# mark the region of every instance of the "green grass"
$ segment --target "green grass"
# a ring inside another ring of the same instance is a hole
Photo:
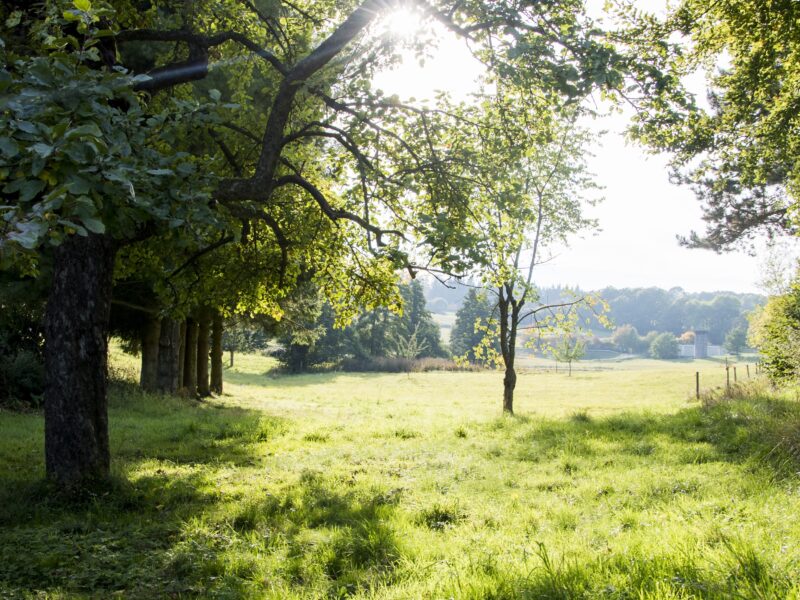
[[[226,396],[204,403],[142,395],[130,385],[114,385],[110,418],[115,480],[106,488],[79,498],[58,499],[43,482],[41,416],[0,413],[0,596],[40,598],[106,597],[325,598],[799,598],[800,580],[800,405],[790,392],[777,393],[755,386],[731,400],[711,394],[705,407],[691,400],[696,369],[710,386],[724,383],[724,369],[712,360],[694,363],[643,361],[586,364],[569,379],[565,373],[525,373],[519,378],[516,418],[499,417],[501,375],[497,373],[329,374],[275,378],[268,358],[237,356],[235,368],[227,372]],[[116,355],[117,370],[131,370],[132,360]]]

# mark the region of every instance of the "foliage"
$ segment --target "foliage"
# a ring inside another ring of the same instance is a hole
[[[571,376],[572,363],[580,360],[586,353],[586,342],[578,336],[569,334],[561,337],[560,341],[555,345],[550,348],[551,353],[556,361],[569,364],[569,373]]]
[[[747,338],[747,330],[742,327],[737,327],[736,329],[732,329],[726,336],[724,346],[728,352],[737,356],[746,348]]]
[[[796,106],[800,97],[800,42],[796,33],[800,4],[791,0],[744,0],[710,3],[703,0],[683,0],[674,6],[663,23],[634,11],[628,15],[634,23],[633,35],[642,50],[649,46],[654,65],[666,73],[666,85],[642,99],[632,134],[655,149],[672,151],[674,178],[692,187],[701,201],[707,228],[704,234],[693,233],[683,242],[692,246],[725,250],[748,243],[759,229],[771,235],[798,232],[797,210],[800,176],[797,166],[800,149],[796,135],[800,122]],[[708,78],[708,108],[703,108],[683,85],[686,76],[704,70]]]
[[[728,292],[712,292],[690,293],[678,287],[667,290],[656,288],[604,288],[597,293],[609,304],[609,318],[620,326],[631,325],[640,332],[655,330],[672,332],[676,335],[698,328],[708,330],[711,343],[722,344],[727,333],[732,329],[745,324],[746,314],[763,301],[765,297],[755,294],[736,294]]]
[[[102,25],[109,11],[80,2],[64,14],[70,22],[77,23],[78,37],[68,34],[60,16],[52,13],[37,25],[37,35],[44,40],[40,55],[14,55],[14,47],[4,47],[0,38],[0,84],[3,94],[0,115],[0,180],[4,202],[0,209],[0,267],[7,268],[14,263],[29,272],[35,271],[38,259],[36,248],[60,244],[69,235],[106,234],[121,241],[134,238],[144,224],[153,221],[172,229],[190,222],[215,223],[215,218],[208,208],[208,186],[206,177],[186,153],[175,152],[172,145],[184,129],[184,119],[200,125],[211,115],[213,103],[176,101],[161,113],[143,105],[131,87],[143,79],[119,70],[99,70],[91,65],[101,59],[99,43],[110,34]]]
[[[242,318],[236,318],[225,322],[224,325],[222,339],[222,346],[225,351],[232,352],[240,352],[249,353],[266,349],[268,341],[268,337],[265,333],[263,323],[253,320]]]
[[[653,358],[662,359],[673,359],[678,357],[678,344],[674,335],[670,333],[661,333],[654,337],[649,347],[649,353]]]
[[[342,323],[332,306],[323,300],[313,286],[298,289],[283,304],[284,317],[275,326],[283,349],[277,355],[283,367],[295,374],[323,364],[345,366],[359,364],[361,369],[371,362],[393,357],[411,360],[419,358],[444,358],[447,354],[441,343],[439,328],[428,311],[422,286],[417,280],[398,285],[400,304],[397,313],[384,308],[375,308],[364,312],[349,324]]]
[[[616,328],[612,335],[612,341],[621,351],[629,353],[634,353],[638,351],[640,338],[635,327],[631,325],[623,325]]]
[[[450,346],[452,354],[471,363],[490,364],[490,356],[499,354],[499,343],[495,334],[488,336],[489,352],[483,351],[482,347],[491,324],[496,318],[496,307],[490,303],[488,291],[470,288],[455,316],[455,321],[450,336]]]
[[[759,308],[750,315],[750,324],[748,342],[759,350],[765,370],[771,378],[777,381],[795,380],[800,372],[800,285],[796,280],[786,294],[771,297],[763,308]]]
[[[43,392],[44,380],[42,319],[43,315],[46,278],[42,277],[35,279],[14,277],[10,275],[3,275],[0,279],[0,406],[39,406]]]

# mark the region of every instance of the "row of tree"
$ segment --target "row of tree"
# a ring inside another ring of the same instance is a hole
[[[547,246],[594,225],[581,211],[593,194],[583,155],[590,136],[575,124],[590,109],[583,100],[593,93],[638,104],[633,136],[656,148],[674,151],[677,168],[702,155],[701,167],[683,175],[702,191],[710,234],[690,242],[725,248],[758,225],[791,228],[788,208],[774,190],[793,189],[795,130],[793,70],[797,3],[745,0],[744,6],[684,0],[663,23],[644,13],[620,9],[625,28],[602,32],[576,1],[472,3],[416,0],[414,6],[427,21],[441,23],[466,42],[486,68],[484,89],[470,102],[456,102],[441,94],[433,106],[386,96],[372,85],[373,73],[400,60],[401,41],[376,34],[376,22],[399,4],[386,0],[247,3],[235,0],[167,1],[152,5],[120,0],[50,0],[40,3],[13,1],[0,5],[0,267],[21,282],[45,281],[46,303],[43,319],[46,474],[65,487],[108,475],[107,356],[113,306],[123,305],[156,317],[173,353],[185,346],[182,383],[196,364],[191,320],[207,309],[224,315],[259,314],[280,321],[308,282],[327,299],[339,324],[380,306],[401,310],[396,271],[471,274],[496,297],[499,354],[505,367],[503,409],[513,412],[515,344],[522,326],[542,331],[573,322],[584,297],[550,305],[533,287],[535,266],[547,257]],[[723,54],[732,67],[712,80],[716,99],[709,113],[697,107],[681,76]],[[435,47],[435,31],[429,28],[406,44],[418,52]],[[674,31],[694,41],[683,48]],[[152,344],[155,326],[143,330]]]

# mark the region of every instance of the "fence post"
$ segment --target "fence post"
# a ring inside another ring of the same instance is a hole
[[[733,367],[734,379],[734,383],[736,383],[738,382],[737,373],[737,367],[735,366]]]
[[[750,373],[749,364],[746,364],[747,377],[749,381],[750,378]]]
[[[700,373],[696,371],[696,399],[700,400]]]
[[[727,364],[726,367],[726,391],[730,392],[730,368]]]

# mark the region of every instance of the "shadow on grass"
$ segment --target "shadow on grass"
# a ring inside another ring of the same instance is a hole
[[[133,598],[188,597],[245,597],[262,593],[276,573],[268,571],[268,554],[279,554],[287,589],[312,585],[335,595],[374,585],[388,577],[401,554],[388,523],[397,495],[348,486],[319,474],[305,473],[296,484],[266,493],[267,474],[258,469],[261,458],[287,425],[255,411],[146,395],[124,388],[114,390],[110,418],[115,477],[105,485],[65,499],[46,482],[2,469],[4,454],[11,450],[0,441],[0,597],[72,594],[106,597],[116,593]],[[40,416],[30,414],[30,446],[41,448]],[[28,473],[41,471],[41,465],[31,465]],[[246,492],[241,492],[240,482],[247,481]],[[226,475],[235,482],[228,488]]]
[[[778,398],[764,386],[756,384],[734,386],[730,396],[725,396],[721,390],[710,394],[702,405],[698,404],[673,414],[627,413],[598,418],[579,412],[564,420],[541,420],[521,415],[511,419],[504,417],[483,426],[490,430],[512,429],[515,442],[511,450],[517,459],[535,462],[556,456],[590,457],[602,452],[612,458],[623,456],[648,456],[660,450],[663,441],[679,445],[665,450],[664,461],[688,464],[721,461],[735,463],[752,462],[769,470],[771,476],[779,478],[795,474],[800,466],[800,402]]]
[[[262,373],[246,373],[231,371],[226,373],[226,381],[237,385],[254,386],[270,388],[297,388],[311,385],[315,386],[332,385],[344,377],[353,380],[369,381],[384,378],[390,373],[374,372],[331,371],[315,373],[292,374],[275,371],[269,371]],[[407,373],[397,373],[402,376]]]

